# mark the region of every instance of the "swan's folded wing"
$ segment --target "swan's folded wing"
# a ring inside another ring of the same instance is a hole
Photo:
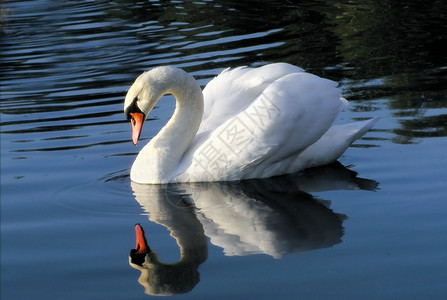
[[[330,163],[334,161],[343,154],[346,150],[354,141],[358,139],[371,129],[378,120],[378,118],[374,118],[368,120],[341,125],[334,125],[316,142],[310,146],[297,157],[291,159],[290,166],[297,168],[307,168]]]
[[[233,180],[268,177],[280,174],[287,166],[282,165],[282,161],[287,162],[291,156],[297,156],[309,146],[318,140],[330,127],[339,111],[346,105],[347,101],[341,97],[341,92],[336,87],[336,83],[311,74],[300,72],[286,75],[271,83],[244,109],[213,130],[201,132],[195,143],[185,155],[179,170],[179,174],[184,172],[184,176],[192,176],[190,181]]]
[[[204,97],[204,113],[202,122],[198,132],[211,131],[215,129],[229,119],[235,116],[246,109],[270,84],[287,74],[304,72],[301,68],[285,63],[276,63],[257,68],[240,67],[233,69],[227,69],[223,71],[216,77],[207,84],[203,91]]]

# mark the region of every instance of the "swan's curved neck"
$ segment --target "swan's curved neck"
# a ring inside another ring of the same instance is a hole
[[[203,114],[203,95],[200,87],[192,76],[180,69],[168,68],[164,68],[162,73],[154,76],[156,79],[152,78],[148,78],[148,87],[153,89],[150,94],[157,95],[157,99],[166,94],[172,94],[176,99],[176,106],[173,114],[171,118],[168,122],[152,140],[144,147],[134,163],[143,164],[139,167],[149,172],[144,175],[144,182],[151,183],[160,183],[167,182],[174,174],[176,168],[185,152],[191,144],[197,132],[201,122]]]

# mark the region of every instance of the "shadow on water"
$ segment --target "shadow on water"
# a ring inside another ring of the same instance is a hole
[[[330,207],[330,201],[317,199],[309,193],[318,191],[363,189],[374,191],[379,184],[375,181],[356,177],[356,173],[335,162],[331,165],[307,170],[298,174],[268,179],[231,182],[216,182],[160,185],[144,185],[132,183],[132,188],[136,199],[148,216],[150,221],[166,227],[175,239],[180,249],[180,262],[168,264],[161,262],[154,250],[139,255],[132,249],[129,259],[130,265],[141,272],[138,282],[143,285],[147,294],[162,295],[190,292],[199,281],[198,266],[206,261],[208,254],[207,237],[212,244],[222,248],[226,256],[239,256],[257,254],[265,254],[279,259],[286,254],[331,247],[341,242],[344,230],[342,225],[347,216],[334,212]]]

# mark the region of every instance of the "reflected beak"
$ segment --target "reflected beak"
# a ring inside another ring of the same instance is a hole
[[[136,239],[136,243],[135,250],[136,250],[135,254],[145,254],[149,252],[149,247],[147,244],[144,234],[143,228],[138,224],[135,225]]]
[[[136,112],[137,113],[130,113],[131,117],[132,133],[132,141],[134,145],[137,145],[141,132],[144,120],[144,115],[145,114]]]

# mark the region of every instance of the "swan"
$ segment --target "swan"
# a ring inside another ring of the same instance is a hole
[[[176,99],[176,107],[170,120],[139,152],[131,168],[130,177],[133,182],[148,184],[160,184],[176,182],[195,182],[230,181],[257,178],[265,178],[294,173],[307,168],[328,164],[335,161],[354,141],[366,133],[376,122],[378,118],[342,125],[333,125],[336,115],[349,103],[341,95],[336,83],[309,73],[298,67],[287,63],[273,63],[258,68],[240,67],[224,70],[207,84],[203,91],[193,77],[179,68],[168,66],[157,67],[140,75],[130,87],[124,100],[124,112],[127,119],[131,121],[133,142],[136,146],[145,120],[160,98],[166,94],[172,94]]]

